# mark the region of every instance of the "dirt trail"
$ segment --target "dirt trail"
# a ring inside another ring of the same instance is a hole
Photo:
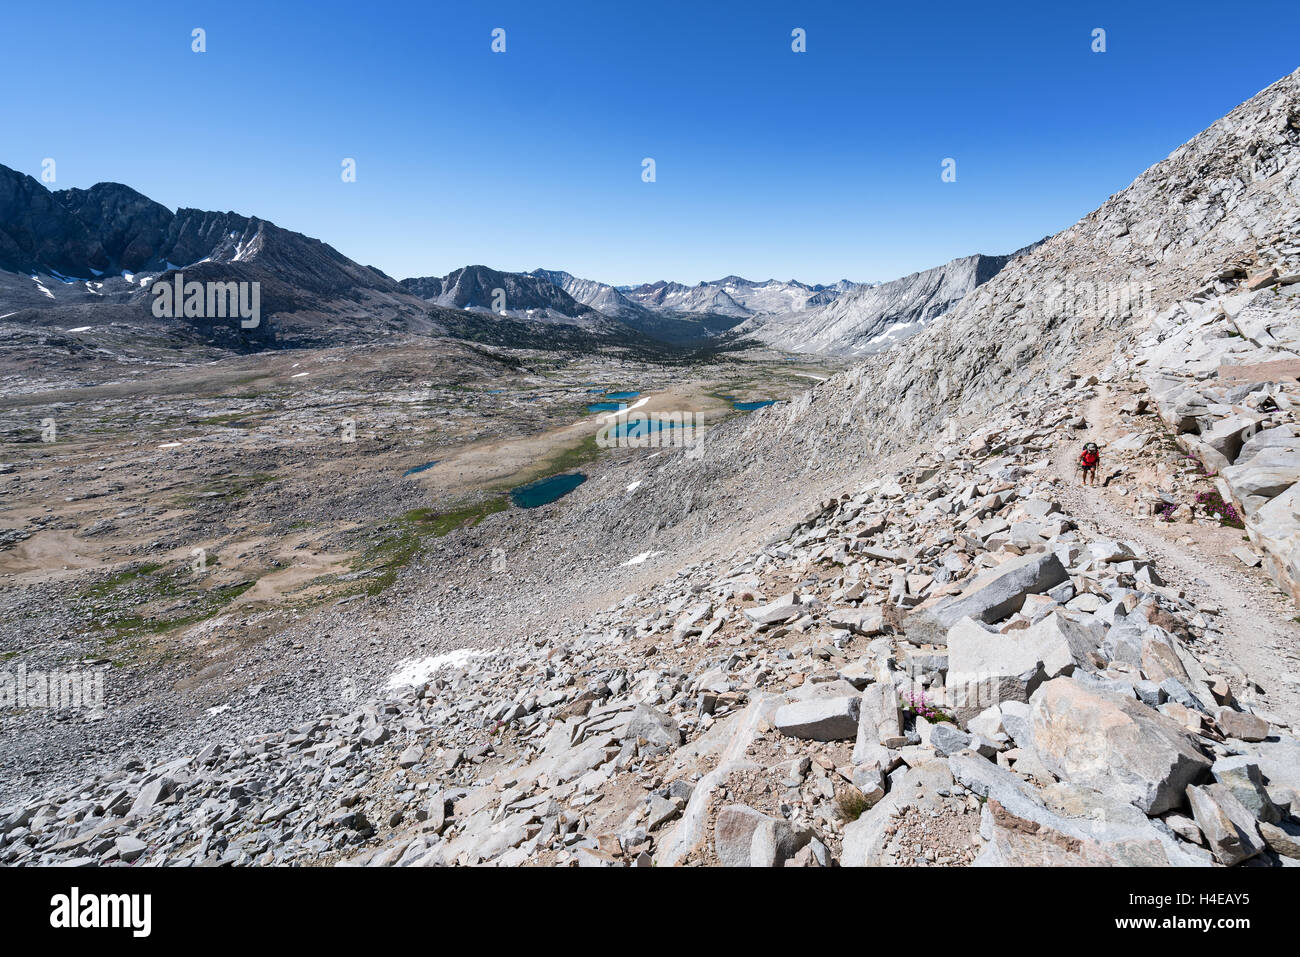
[[[1225,636],[1221,656],[1235,664],[1264,691],[1253,697],[1233,683],[1234,694],[1294,727],[1300,727],[1300,627],[1294,619],[1298,609],[1260,569],[1246,570],[1229,551],[1241,534],[1237,530],[1174,522],[1164,526],[1148,518],[1135,517],[1115,502],[1130,502],[1115,490],[1081,486],[1074,462],[1083,441],[1113,441],[1127,431],[1115,409],[1128,395],[1117,392],[1095,396],[1082,412],[1089,426],[1066,437],[1052,455],[1053,470],[1062,483],[1060,502],[1086,532],[1141,544],[1167,584],[1184,590],[1185,597],[1199,606],[1214,605],[1222,609],[1217,621]],[[1101,474],[1111,474],[1117,463],[1107,460],[1104,445]],[[1122,476],[1110,484],[1123,485]]]

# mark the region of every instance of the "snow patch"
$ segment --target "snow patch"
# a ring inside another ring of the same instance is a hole
[[[623,415],[644,405],[649,401],[649,397],[642,397],[630,406],[615,412],[607,414],[599,420],[604,422],[612,421]]]
[[[626,567],[638,565],[643,563],[649,559],[663,554],[663,551],[648,551],[639,554],[630,559],[626,562],[622,563],[622,567]]]
[[[400,663],[397,670],[391,675],[385,687],[389,691],[421,685],[432,678],[437,671],[444,667],[462,667],[474,658],[492,654],[496,649],[481,650],[462,648],[445,654],[417,659],[409,659]]]

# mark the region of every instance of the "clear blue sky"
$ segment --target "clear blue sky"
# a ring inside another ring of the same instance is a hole
[[[1260,0],[1238,11],[1220,2],[789,2],[371,2],[62,2],[7,4],[0,41],[0,163],[37,175],[44,157],[56,158],[59,188],[122,181],[166,205],[236,210],[303,232],[398,277],[437,274],[474,262],[516,271],[544,266],[618,284],[671,278],[690,283],[731,273],[812,281],[888,279],[974,252],[1003,253],[1070,224],[1225,112],[1300,64],[1300,21],[1295,0]],[[191,53],[190,30],[207,29],[207,53]],[[1090,52],[1092,28],[1107,29],[1107,53]],[[357,183],[340,181],[342,158],[357,159]],[[490,31],[506,28],[507,53],[492,54]],[[657,183],[641,182],[642,157],[657,160]],[[807,31],[807,53],[789,49],[795,26]],[[957,160],[957,182],[941,183],[940,163]]]

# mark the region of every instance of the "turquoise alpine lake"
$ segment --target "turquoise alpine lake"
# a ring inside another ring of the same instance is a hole
[[[438,460],[433,460],[409,469],[403,473],[403,477],[422,472],[438,464]]]
[[[572,491],[587,480],[585,474],[579,472],[556,475],[514,488],[510,493],[511,499],[516,506],[523,508],[535,508],[555,501]]]
[[[751,402],[742,402],[738,401],[733,403],[733,409],[740,411],[751,411],[774,404],[776,400],[762,400]]]
[[[667,429],[683,427],[684,423],[671,420],[665,421],[653,419],[634,419],[629,421],[622,422],[609,431],[610,437],[625,438],[635,438],[644,436]]]

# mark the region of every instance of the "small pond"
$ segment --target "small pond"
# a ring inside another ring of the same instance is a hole
[[[644,436],[667,429],[683,427],[683,423],[671,420],[665,421],[650,419],[636,419],[632,421],[621,422],[610,431],[610,436],[621,438],[627,437],[636,438]]]
[[[572,491],[587,480],[585,474],[579,472],[552,476],[512,489],[510,495],[512,502],[522,508],[535,508],[555,501]]]

